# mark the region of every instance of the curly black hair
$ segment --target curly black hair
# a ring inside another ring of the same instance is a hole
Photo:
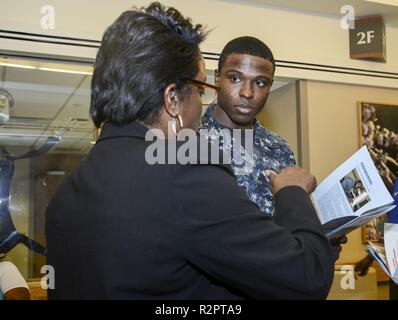
[[[91,85],[92,90],[91,99],[90,114],[96,127],[100,127],[103,122],[108,121],[118,125],[124,124],[137,120],[147,124],[151,124],[156,121],[159,111],[164,102],[163,93],[165,88],[172,83],[177,83],[177,89],[182,89],[186,84],[182,79],[195,77],[199,71],[199,66],[198,62],[201,57],[199,45],[204,39],[206,34],[202,25],[193,25],[190,19],[183,17],[179,11],[171,7],[167,8],[158,2],[153,2],[146,8],[132,9],[123,13],[105,32],[96,58]]]
[[[239,37],[232,40],[227,43],[221,53],[218,64],[218,69],[220,72],[228,56],[232,54],[245,54],[260,57],[270,61],[273,65],[273,69],[275,72],[275,62],[273,54],[269,47],[265,43],[258,39],[254,37],[248,36],[242,36],[244,37]]]

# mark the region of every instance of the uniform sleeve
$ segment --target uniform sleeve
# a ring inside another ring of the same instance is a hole
[[[173,199],[179,218],[179,227],[181,231],[180,248],[190,262],[209,276],[232,288],[241,292],[249,298],[264,299],[268,298],[285,299],[322,299],[327,296],[333,277],[334,260],[329,242],[323,233],[314,209],[305,191],[299,187],[288,187],[281,190],[276,196],[276,214],[273,220],[259,211],[256,205],[248,199],[243,189],[238,186],[233,175],[217,166],[198,166],[193,170],[185,170],[183,174],[175,176],[175,195],[179,199]]]
[[[294,154],[290,146],[285,140],[281,139],[282,140],[281,142],[283,146],[283,149],[287,150],[285,151],[287,159],[286,160],[286,166],[296,166],[296,159]]]
[[[294,154],[292,150],[291,150],[289,146],[289,153],[290,151],[289,160],[289,166],[296,166],[297,162],[296,164],[296,159]]]

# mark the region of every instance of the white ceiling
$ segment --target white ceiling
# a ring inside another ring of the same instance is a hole
[[[48,136],[61,136],[61,142],[53,148],[50,152],[75,153],[87,153],[92,146],[91,142],[94,138],[94,127],[88,115],[90,96],[90,76],[84,75],[16,68],[12,67],[0,66],[0,87],[5,89],[13,96],[14,104],[10,111],[10,120],[0,126],[0,145],[34,147],[40,147]]]
[[[374,0],[370,1],[358,0],[349,0],[351,1],[343,0],[245,0],[246,3],[260,4],[268,6],[278,7],[290,10],[306,12],[308,13],[325,15],[337,17],[342,17],[341,10],[342,6],[350,5],[354,7],[356,17],[380,14],[384,17],[386,24],[398,26],[398,0]],[[234,0],[223,0],[228,1],[234,2]]]

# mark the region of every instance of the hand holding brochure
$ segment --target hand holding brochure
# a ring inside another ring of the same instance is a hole
[[[315,207],[326,234],[329,238],[333,238],[341,236],[373,220],[394,208],[393,199],[384,184],[371,158],[366,146],[364,146],[341,165],[323,181],[318,186],[311,196]]]
[[[369,254],[376,260],[387,275],[398,285],[398,224],[384,223],[384,244],[376,244],[372,242],[369,242],[368,247]]]

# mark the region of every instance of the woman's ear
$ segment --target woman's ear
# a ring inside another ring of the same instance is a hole
[[[180,108],[179,99],[177,92],[177,88],[175,83],[172,83],[165,88],[164,95],[165,109],[168,114],[172,117],[174,118],[178,116],[181,112]]]

